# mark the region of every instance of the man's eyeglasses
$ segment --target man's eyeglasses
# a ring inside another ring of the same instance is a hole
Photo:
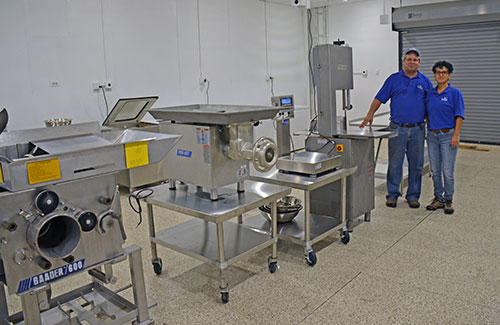
[[[437,75],[447,75],[450,73],[447,71],[435,71],[434,74]]]

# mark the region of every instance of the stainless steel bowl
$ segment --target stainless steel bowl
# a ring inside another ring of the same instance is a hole
[[[287,196],[277,201],[277,223],[284,223],[289,222],[295,218],[298,214],[302,208],[301,200],[295,197],[291,196]],[[260,212],[267,220],[272,221],[271,216],[271,205],[270,204],[259,207]]]
[[[72,121],[72,119],[66,118],[52,118],[54,119],[49,119],[44,121],[46,126],[49,127],[53,127],[65,125],[70,125]]]

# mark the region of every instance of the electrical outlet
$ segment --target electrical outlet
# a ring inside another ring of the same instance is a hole
[[[269,81],[276,79],[273,77],[275,76],[267,75],[266,75],[266,79],[264,80]]]
[[[92,90],[95,91],[101,91],[101,89],[110,90],[112,89],[113,85],[112,81],[108,80],[109,81],[92,81]]]
[[[208,78],[204,77],[200,77],[200,78],[199,82],[201,86],[203,86],[207,84],[208,82]]]

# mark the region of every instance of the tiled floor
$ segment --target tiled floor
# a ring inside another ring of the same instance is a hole
[[[150,311],[157,324],[206,324],[210,323],[289,324],[500,324],[500,163],[500,146],[478,146],[490,151],[459,150],[456,169],[455,215],[445,215],[442,210],[431,212],[424,209],[432,197],[432,180],[426,175],[423,180],[422,208],[415,210],[411,209],[400,199],[397,209],[384,207],[385,189],[383,185],[376,187],[376,208],[372,213],[372,223],[362,223],[355,228],[348,246],[341,244],[336,236],[327,238],[313,246],[319,259],[317,265],[309,268],[303,259],[303,246],[279,241],[279,270],[274,274],[269,273],[267,265],[268,248],[229,267],[230,301],[225,305],[220,303],[218,272],[213,266],[161,247],[159,253],[164,262],[163,274],[155,277],[150,262],[150,253],[146,221],[136,228],[138,217],[131,210],[124,196],[122,204],[128,237],[127,244],[136,244],[142,247],[147,289],[150,302],[156,301],[158,305]],[[157,229],[164,229],[189,218],[155,207],[157,217]],[[121,280],[114,287],[122,287],[128,277],[127,262],[116,265],[116,273]],[[66,280],[54,285],[54,291],[65,291],[70,287]],[[12,310],[19,309],[19,300],[12,295],[9,299]],[[86,276],[78,275],[71,283],[71,287],[85,280]]]

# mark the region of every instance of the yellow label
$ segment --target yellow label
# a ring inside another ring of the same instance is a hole
[[[29,184],[34,184],[39,183],[56,180],[61,178],[60,166],[58,157],[53,159],[40,161],[28,163],[26,165],[28,174],[28,178]]]
[[[0,165],[0,183],[4,183],[3,174],[1,164]]]
[[[344,151],[343,146],[344,145],[339,144],[335,146],[337,147],[336,148],[337,152],[342,152]]]
[[[126,167],[129,168],[137,167],[147,165],[149,164],[148,145],[146,140],[141,142],[129,143],[125,144],[125,151]]]

